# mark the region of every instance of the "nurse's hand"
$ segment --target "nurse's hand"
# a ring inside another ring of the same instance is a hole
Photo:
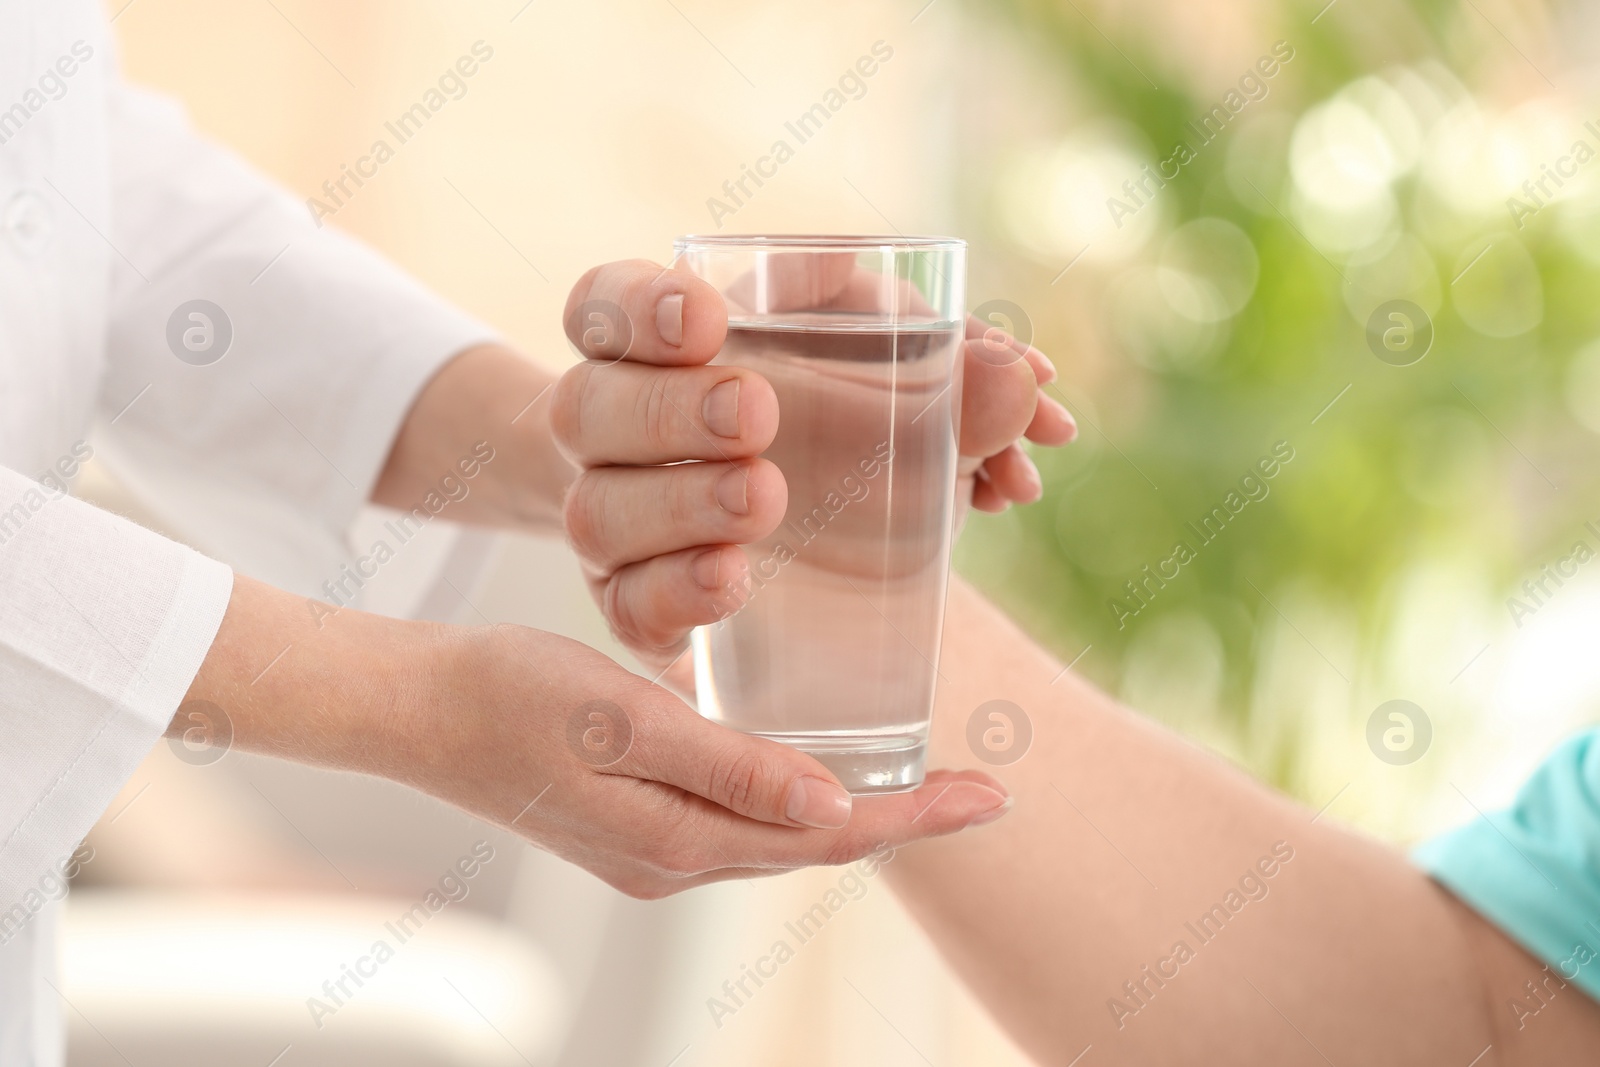
[[[738,733],[704,719],[667,692],[578,642],[516,625],[465,628],[400,620],[314,603],[240,576],[217,637],[168,732],[176,738],[224,724],[231,746],[317,765],[385,777],[432,794],[585,868],[631,897],[655,898],[707,882],[857,860],[873,853],[1000,817],[1010,800],[993,779],[975,772],[930,774],[924,787],[856,807],[829,772],[810,757],[781,744]]]
[[[729,315],[716,289],[692,274],[643,261],[627,261],[595,268],[582,277],[569,296],[565,318],[569,340],[590,358],[566,372],[556,387],[549,416],[555,441],[581,471],[566,496],[565,521],[569,539],[584,563],[591,587],[616,636],[648,665],[674,664],[667,678],[688,691],[687,657],[681,657],[689,629],[723,618],[749,567],[741,546],[774,531],[785,515],[787,488],[778,467],[759,456],[773,441],[780,418],[776,396],[766,380],[748,368],[707,365],[724,343]],[[1038,471],[1019,445],[1022,436],[1042,445],[1065,445],[1077,431],[1069,413],[1040,389],[1056,375],[1043,353],[976,319],[969,319],[963,351],[958,500],[991,513],[1038,499],[1042,491]],[[853,257],[797,259],[804,272],[778,279],[768,301],[803,308],[846,308],[874,299],[881,279],[855,270]],[[582,314],[586,308],[621,309],[621,323]]]

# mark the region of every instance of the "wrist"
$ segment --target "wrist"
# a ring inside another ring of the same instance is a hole
[[[220,712],[226,726],[208,741],[248,751],[329,767],[388,775],[392,732],[407,715],[394,714],[419,702],[420,677],[425,677],[430,624],[388,618],[351,609],[335,609],[237,574],[226,614],[203,663],[185,695],[184,707],[199,701]],[[188,726],[182,706],[167,732],[175,737]]]
[[[457,784],[470,763],[465,761],[479,732],[472,720],[481,701],[476,696],[487,666],[482,650],[481,628],[412,622],[379,660],[376,656],[368,668],[372,733],[369,772],[446,799],[452,785]]]
[[[387,673],[383,700],[392,701],[393,712],[381,722],[382,733],[375,741],[380,761],[370,771],[442,800],[487,821],[509,828],[527,805],[549,784],[550,724],[546,718],[552,678],[561,671],[558,658],[550,656],[539,632],[511,626],[433,626],[420,630],[411,645],[396,650],[410,665],[408,670]]]
[[[418,396],[401,428],[371,498],[377,503],[409,511],[430,495],[449,496],[449,516],[455,520],[538,530],[553,530],[559,527],[562,498],[576,471],[554,445],[548,414],[555,376],[502,345],[481,345],[461,352],[444,365]]]

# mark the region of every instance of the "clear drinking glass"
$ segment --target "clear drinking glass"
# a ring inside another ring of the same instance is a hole
[[[718,288],[728,307],[727,341],[714,364],[748,366],[768,379],[779,398],[780,428],[765,456],[780,468],[789,487],[786,518],[771,536],[746,548],[750,571],[723,621],[694,630],[692,641],[700,713],[733,728],[788,743],[817,757],[854,793],[893,792],[913,788],[923,780],[944,612],[952,537],[965,285],[965,242],[931,237],[689,236],[675,242],[676,262]]]

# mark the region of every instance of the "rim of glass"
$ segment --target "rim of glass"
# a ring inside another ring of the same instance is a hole
[[[691,234],[678,237],[674,242],[674,249],[681,251],[695,248],[726,249],[796,248],[811,250],[856,250],[889,248],[922,251],[956,251],[965,249],[966,241],[958,238],[926,235],[731,234],[726,235]]]

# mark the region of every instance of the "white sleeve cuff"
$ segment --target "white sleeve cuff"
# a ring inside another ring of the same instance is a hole
[[[76,847],[168,726],[215,638],[232,594],[230,568],[127,521],[67,496],[55,496],[24,476],[0,468],[0,914],[36,899],[44,875]]]

